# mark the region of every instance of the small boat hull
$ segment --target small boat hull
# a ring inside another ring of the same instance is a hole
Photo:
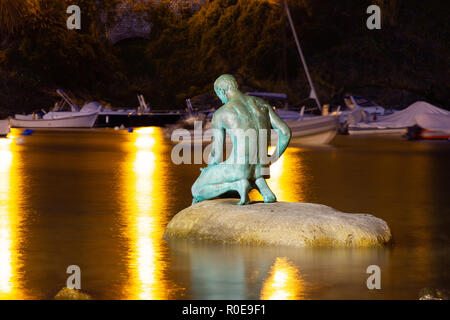
[[[98,113],[91,113],[89,114],[76,115],[68,117],[51,119],[19,119],[11,118],[10,123],[11,127],[16,128],[47,128],[45,129],[54,128],[92,128],[97,120]]]
[[[434,140],[449,140],[450,138],[450,131],[429,130],[426,130],[426,129],[422,131],[419,136],[419,139]]]
[[[312,117],[301,120],[286,121],[286,124],[290,127],[292,135],[289,146],[302,146],[321,145],[329,143],[336,135],[337,133],[339,121],[337,116],[319,116],[315,117]],[[195,145],[202,144],[210,144],[212,141],[212,130],[205,130],[203,133],[203,139],[201,136],[197,137],[192,130],[185,130],[185,132],[189,132],[189,136],[179,141],[172,141],[175,143],[191,144]],[[271,137],[271,145],[276,146],[278,137],[275,130],[272,130]],[[229,136],[227,135],[226,143],[230,144],[232,142]]]
[[[9,134],[10,130],[9,121],[7,120],[0,120],[0,137],[5,137]]]
[[[407,128],[386,128],[382,129],[376,128],[355,128],[349,127],[347,132],[351,135],[399,135],[399,136],[404,134],[407,132]]]
[[[291,146],[314,145],[328,144],[336,136],[339,124],[339,120],[337,116],[321,116],[308,118],[303,120],[291,121],[286,122],[290,128],[292,133],[290,144]],[[277,137],[272,137],[272,144],[276,144],[277,141]]]
[[[417,125],[414,126],[410,127],[409,127],[407,132],[405,136],[410,140],[449,140],[450,138],[450,128],[449,130],[441,129],[426,129],[421,127]]]

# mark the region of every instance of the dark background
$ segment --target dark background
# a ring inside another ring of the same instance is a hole
[[[141,1],[131,1],[131,10],[142,13],[153,24],[148,39],[138,38],[125,39],[113,45],[105,36],[105,30],[116,22],[117,3],[127,1],[59,0],[1,0],[0,8],[0,118],[14,113],[36,110],[52,106],[56,100],[55,89],[63,88],[80,103],[90,100],[97,100],[115,107],[137,106],[136,92],[142,92],[153,108],[184,108],[186,97],[193,97],[194,105],[203,106],[219,104],[212,91],[212,83],[222,72],[235,74],[244,89],[288,93],[290,106],[298,106],[305,104],[313,106],[315,102],[304,100],[309,94],[309,88],[283,8],[278,1],[257,0],[207,0],[199,10],[180,0],[177,11],[173,9],[175,0],[147,6]],[[399,0],[339,0],[290,0],[289,4],[298,35],[321,103],[342,104],[342,94],[349,93],[362,95],[386,107],[402,108],[418,100],[424,100],[444,108],[450,107],[449,50],[449,5],[447,1]],[[66,9],[69,4],[78,4],[82,12],[82,29],[75,31],[66,29]],[[367,8],[371,4],[380,5],[382,12],[382,30],[367,30]],[[106,22],[99,18],[106,13]]]

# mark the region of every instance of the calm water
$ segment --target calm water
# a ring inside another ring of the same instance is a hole
[[[288,149],[284,156],[272,169],[271,186],[280,200],[322,203],[346,212],[371,213],[387,221],[393,232],[395,244],[392,248],[364,249],[302,249],[251,247],[180,241],[167,243],[162,238],[165,226],[174,214],[191,204],[190,187],[199,173],[199,165],[174,165],[170,160],[171,147],[164,139],[160,129],[147,128],[131,134],[109,130],[66,132],[36,132],[19,145],[8,139],[0,139],[0,299],[50,299],[66,284],[68,265],[79,265],[82,273],[82,289],[97,299],[402,299],[416,299],[422,287],[450,288],[450,169],[450,142],[411,142],[395,138],[366,138],[338,136],[328,148]],[[379,265],[382,271],[381,290],[369,291],[366,286],[366,268],[373,264]]]

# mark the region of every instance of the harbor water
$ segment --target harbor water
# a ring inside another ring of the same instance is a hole
[[[450,141],[407,141],[399,137],[368,137],[338,136],[329,146],[312,148],[289,148],[281,159],[272,166],[269,183],[279,200],[319,203],[350,213],[370,213],[386,221],[392,229],[394,245],[384,248],[349,249],[263,247],[184,241],[166,241],[162,238],[167,224],[176,213],[191,204],[191,186],[199,174],[201,165],[186,164],[176,165],[171,161],[172,144],[164,138],[161,128],[143,128],[130,132],[107,129],[68,131],[38,131],[30,136],[20,136],[20,131],[13,130],[11,139],[0,139],[0,299],[52,299],[58,291],[66,285],[68,265],[80,266],[82,290],[96,299],[417,299],[422,288],[450,288]],[[378,265],[381,271],[381,290],[368,290],[366,280],[371,275],[366,272],[369,265]],[[262,200],[254,191],[251,199]]]

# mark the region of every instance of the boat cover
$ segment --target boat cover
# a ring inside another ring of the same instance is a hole
[[[446,116],[434,114],[423,114],[416,116],[416,124],[422,128],[430,130],[443,131],[450,131],[450,115]]]
[[[394,113],[388,116],[380,117],[378,121],[371,122],[367,123],[362,122],[356,124],[351,127],[356,128],[372,128],[376,129],[399,128],[404,128],[408,127],[413,126],[417,123],[417,117],[423,115],[429,115],[446,116],[450,117],[450,112],[432,105],[426,102],[421,101],[417,101],[405,109]],[[428,124],[432,121],[431,117],[430,119],[426,120]],[[432,117],[434,119],[438,117]]]

